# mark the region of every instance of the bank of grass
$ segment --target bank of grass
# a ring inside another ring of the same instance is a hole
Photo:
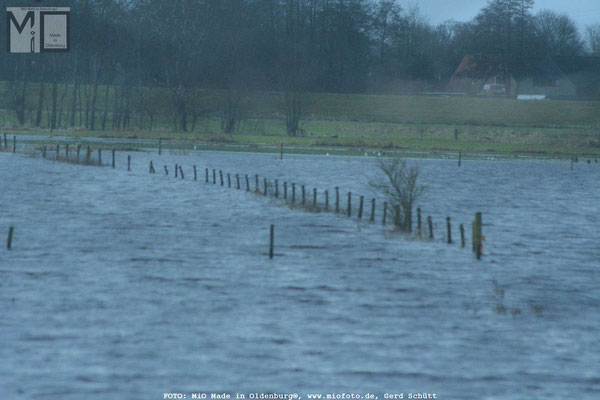
[[[246,117],[235,134],[228,135],[221,133],[219,120],[214,112],[206,114],[196,125],[193,132],[173,132],[168,122],[158,123],[155,130],[90,131],[82,129],[68,129],[51,132],[55,136],[124,138],[157,140],[161,138],[181,141],[176,145],[185,146],[194,143],[206,143],[216,146],[246,146],[250,150],[263,146],[270,148],[282,143],[287,146],[300,147],[317,152],[321,148],[343,149],[347,151],[360,152],[368,149],[410,151],[486,152],[504,154],[534,154],[552,156],[585,155],[600,155],[600,102],[558,101],[520,101],[509,99],[467,98],[447,98],[416,96],[397,96],[330,94],[312,95],[308,103],[306,116],[301,125],[304,137],[290,137],[286,135],[284,118],[279,107],[280,93],[259,92],[245,98]],[[16,133],[49,135],[48,129],[9,129]],[[15,124],[7,110],[0,114],[0,125],[9,128]],[[202,96],[219,97],[214,93],[203,92]]]

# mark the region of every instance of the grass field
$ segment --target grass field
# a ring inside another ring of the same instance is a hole
[[[156,109],[164,111],[156,115],[154,129],[105,130],[66,129],[54,130],[53,135],[80,137],[146,138],[151,139],[166,138],[218,144],[234,144],[244,146],[285,144],[309,148],[320,147],[342,148],[357,151],[365,149],[390,149],[416,151],[443,151],[488,152],[504,154],[539,154],[551,156],[586,155],[600,155],[600,102],[560,101],[521,101],[510,99],[482,98],[444,98],[440,97],[331,94],[313,94],[307,103],[305,117],[300,124],[305,134],[302,138],[286,136],[284,116],[281,107],[281,94],[273,92],[258,92],[245,96],[242,101],[245,118],[232,136],[221,133],[219,114],[220,92],[201,91],[194,93],[193,104],[203,109],[192,132],[175,132],[168,92],[155,88],[152,97],[158,104],[153,104]],[[16,119],[8,104],[0,104],[5,107],[0,112],[0,127],[6,132],[48,135],[49,129],[17,128]],[[32,84],[28,98],[33,102],[37,88]],[[28,121],[33,120],[35,106],[29,104]],[[103,90],[99,90],[98,108],[104,105]],[[103,110],[97,109],[97,119]],[[70,109],[70,105],[65,104],[65,110]]]

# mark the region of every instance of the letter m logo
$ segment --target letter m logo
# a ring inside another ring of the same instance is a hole
[[[36,12],[17,7],[7,8],[7,32],[8,44],[7,48],[10,53],[26,53],[39,52],[39,36],[38,29],[36,25]]]

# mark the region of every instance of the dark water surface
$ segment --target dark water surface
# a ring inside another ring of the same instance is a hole
[[[0,399],[163,399],[163,392],[297,392],[304,397],[311,392],[432,392],[442,399],[600,399],[600,193],[598,164],[577,164],[572,172],[567,161],[466,161],[459,170],[455,161],[419,160],[423,180],[430,188],[419,204],[434,219],[436,238],[431,242],[385,233],[381,225],[326,213],[311,213],[288,209],[278,201],[204,182],[204,167],[244,174],[264,176],[290,182],[306,185],[312,201],[312,188],[329,189],[331,199],[338,185],[344,210],[347,191],[366,196],[365,215],[370,215],[370,181],[379,175],[374,158],[287,156],[281,161],[271,154],[188,152],[164,154],[132,153],[132,172],[126,171],[126,154],[117,154],[117,169],[78,166],[0,152],[0,245]],[[477,262],[469,250],[445,243],[445,216],[452,216],[455,242],[462,222],[470,239],[470,223],[476,210],[483,212],[485,242],[483,259]],[[267,259],[270,223],[276,225],[276,258]],[[13,251],[5,251],[6,230],[15,225]],[[175,162],[183,165],[186,180],[172,177]],[[158,174],[146,173],[152,158]],[[199,181],[193,182],[193,164],[198,166]],[[164,176],[163,164],[169,166],[169,177]],[[379,198],[376,219],[382,218]]]

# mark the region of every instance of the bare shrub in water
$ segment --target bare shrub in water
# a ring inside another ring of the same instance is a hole
[[[396,158],[380,159],[378,161],[378,166],[385,176],[380,182],[371,182],[372,186],[385,196],[390,207],[395,228],[400,231],[411,232],[412,228],[412,214],[413,208],[416,202],[426,191],[426,186],[418,182],[419,174],[419,169],[417,166],[409,167],[404,159]]]

